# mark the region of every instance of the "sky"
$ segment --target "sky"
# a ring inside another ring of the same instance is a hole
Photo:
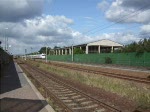
[[[47,46],[52,48],[55,46],[61,47],[75,45],[99,40],[104,39],[108,39],[120,43],[124,45],[131,43],[135,41],[137,42],[142,39],[146,38],[150,38],[150,0],[0,0],[0,40],[2,43],[1,45],[4,49],[5,45],[5,38],[8,38],[9,52],[13,54],[24,54],[27,48],[27,53],[39,51],[41,47]]]

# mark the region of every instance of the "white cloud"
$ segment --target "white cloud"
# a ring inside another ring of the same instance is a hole
[[[4,30],[4,26],[8,26],[8,29],[5,36],[9,38],[9,43],[10,43],[12,47],[10,49],[12,53],[24,53],[24,49],[28,49],[28,52],[31,52],[31,46],[33,49],[33,51],[37,51],[42,47],[46,45],[51,46],[49,47],[60,46],[60,47],[67,46],[71,46],[72,44],[74,45],[81,44],[92,41],[103,39],[109,39],[118,42],[122,44],[126,44],[136,40],[137,41],[141,39],[131,33],[117,33],[103,34],[99,36],[95,36],[93,37],[84,35],[77,31],[75,31],[69,27],[73,22],[74,21],[70,19],[65,17],[66,16],[54,16],[46,15],[48,16],[37,17],[33,19],[30,19],[26,20],[22,23],[1,23],[0,26],[0,31]],[[4,36],[2,35],[0,35],[0,39],[4,40]],[[143,29],[144,29],[148,28],[146,26],[144,27],[143,25]],[[4,41],[2,41],[3,43],[3,47],[4,45]]]
[[[101,1],[101,2],[97,4],[97,8],[103,11],[106,11],[110,4],[108,4],[110,3],[105,0]]]
[[[150,35],[150,24],[146,25],[141,26],[141,32],[145,33],[149,33]]]
[[[106,34],[108,33],[103,34],[100,36],[96,36],[97,40],[102,39],[107,39],[120,43],[124,45],[128,44],[134,41],[136,41],[136,42],[140,40],[141,38],[137,36],[139,35],[135,35],[132,33],[123,33],[119,32],[117,33],[112,33]]]
[[[111,21],[116,22],[120,21],[120,23],[126,23],[130,22],[135,23],[143,23],[145,24],[150,22],[150,8],[150,4],[149,0],[114,0],[116,1],[112,2],[111,6],[109,8],[106,12],[106,14],[105,14],[107,19]]]
[[[10,22],[15,22],[20,21],[26,19],[33,18],[33,17],[41,15],[43,10],[44,5],[44,1],[46,0],[1,0],[0,3],[0,21],[7,22],[5,21]]]
[[[92,19],[94,18],[86,16],[86,17],[83,18],[90,20],[94,20]]]
[[[12,47],[12,49],[11,47],[13,53],[20,51],[15,49],[25,49],[25,48],[30,49],[30,47],[32,47],[36,50],[41,49],[39,48],[43,46],[46,44],[51,47],[58,46],[62,47],[63,46],[68,46],[74,44],[81,43],[81,39],[87,37],[78,32],[70,28],[69,25],[73,24],[73,20],[65,17],[66,16],[58,16],[44,15],[40,17],[36,17],[33,19],[27,19],[22,22],[13,23],[11,22],[1,22],[0,26],[0,30],[4,34],[0,35],[0,39],[2,40],[4,47],[4,35],[9,38],[9,43],[11,43]],[[9,27],[7,31],[4,30],[5,26]],[[21,53],[25,52],[22,50]],[[77,41],[74,41],[75,40]]]
[[[21,23],[12,23],[8,22],[2,23],[0,25],[0,31],[4,31],[4,27],[7,26],[8,28],[7,33],[5,30],[5,36],[9,38],[9,43],[12,47],[10,49],[12,53],[24,53],[24,49],[28,49],[28,53],[30,50],[32,46],[33,50],[33,51],[37,51],[42,47],[46,45],[50,46],[51,47],[58,46],[62,47],[64,46],[68,46],[86,43],[92,41],[103,39],[109,39],[118,42],[122,44],[126,44],[136,40],[136,41],[140,40],[138,37],[131,33],[117,33],[103,34],[99,36],[88,36],[84,35],[77,31],[75,31],[68,26],[72,24],[73,24],[73,20],[70,19],[65,17],[66,16],[54,16],[46,15],[48,16],[37,17],[33,19],[28,19]],[[0,40],[2,40],[4,47],[4,34],[2,35],[0,35]],[[146,25],[145,28],[143,25],[142,29],[145,30],[147,29]]]
[[[0,40],[2,40],[4,47],[4,35],[9,38],[9,43],[12,47],[10,49],[12,53],[24,53],[24,49],[28,49],[29,53],[32,46],[33,50],[33,51],[37,51],[42,47],[46,45],[46,44],[51,47],[57,46],[64,47],[62,46],[67,46],[79,44],[102,39],[108,39],[125,44],[139,39],[138,37],[130,33],[118,33],[104,34],[95,37],[87,36],[79,32],[74,30],[70,27],[74,22],[73,20],[64,16],[62,16],[42,15],[43,6],[44,4],[44,0],[23,0],[21,1],[17,0],[13,0],[13,2],[10,0],[10,2],[3,0],[0,4]],[[140,5],[136,4],[135,8],[131,9],[132,5],[128,5],[125,1],[122,0],[116,0],[110,7],[106,14],[108,19],[112,21],[116,21],[120,16],[120,14],[124,14],[122,16],[126,15],[131,11],[129,10],[133,11]],[[149,22],[149,12],[145,12],[135,18],[131,18],[127,21],[125,22],[139,22],[144,23]],[[109,4],[109,3],[104,0],[102,2],[98,4],[99,9],[105,10],[106,5],[108,8]],[[140,28],[142,32],[149,30],[149,27],[145,26],[144,26]],[[95,21],[90,17],[85,17],[85,19],[87,19],[91,21]],[[5,28],[9,28],[6,31]],[[118,2],[122,1],[122,3]],[[145,1],[147,0],[142,0]],[[129,11],[127,8],[128,7]]]
[[[140,37],[146,38],[150,38],[150,24],[146,24],[148,25],[144,25],[140,27],[141,30],[139,36],[140,34]]]

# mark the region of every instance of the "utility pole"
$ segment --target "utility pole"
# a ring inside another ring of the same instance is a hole
[[[32,53],[32,46],[31,48],[31,55]]]
[[[73,44],[72,47],[72,63],[74,61],[73,50]]]
[[[46,60],[46,64],[47,62],[47,45],[46,48],[46,54],[45,56]]]
[[[26,57],[27,49],[25,49],[25,59],[26,61]]]
[[[8,51],[8,37],[6,37],[7,39],[7,53]]]
[[[6,40],[5,31],[4,29],[4,33],[5,45],[5,52],[6,50]]]
[[[32,58],[32,46],[31,48],[31,60]]]

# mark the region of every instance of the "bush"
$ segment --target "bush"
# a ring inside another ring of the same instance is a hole
[[[84,54],[84,51],[83,50],[79,48],[75,48],[74,50],[74,54]]]
[[[105,60],[106,65],[107,64],[111,64],[112,63],[112,59],[110,57],[106,57]]]

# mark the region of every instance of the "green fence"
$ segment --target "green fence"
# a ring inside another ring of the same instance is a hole
[[[109,58],[111,59],[111,63],[114,64],[124,65],[135,66],[141,66],[150,67],[150,53],[145,52],[145,53],[138,54],[136,53],[109,53],[93,54],[75,54],[74,57],[74,62],[83,63],[88,63],[101,64],[105,64],[106,62],[106,58],[110,57]],[[58,61],[62,61],[71,62],[72,58],[72,56],[70,55],[50,55],[49,57],[48,55],[48,60]]]

